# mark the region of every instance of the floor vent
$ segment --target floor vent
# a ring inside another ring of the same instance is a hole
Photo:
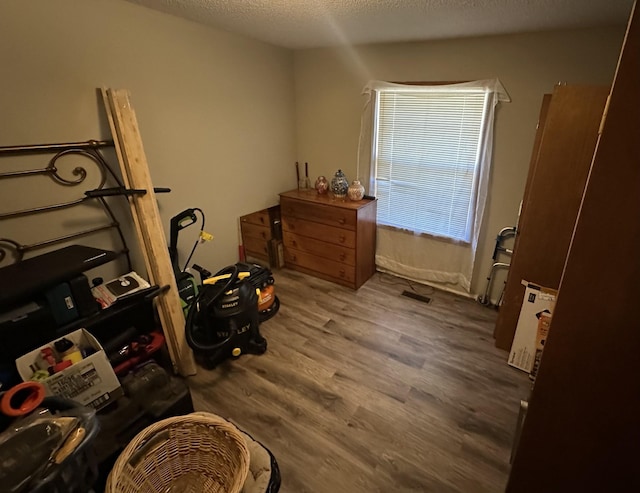
[[[424,296],[411,291],[406,291],[406,290],[402,292],[402,296],[405,296],[425,303],[429,303],[431,302],[431,298],[427,296]]]

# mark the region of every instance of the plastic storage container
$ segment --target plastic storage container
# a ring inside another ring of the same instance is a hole
[[[61,416],[78,418],[76,427],[84,429],[84,435],[81,441],[59,465],[52,464],[45,468],[44,472],[38,471],[39,475],[29,480],[19,491],[33,493],[86,493],[91,490],[97,477],[98,468],[94,453],[93,442],[99,430],[99,424],[96,418],[94,410],[80,405],[74,401],[57,397],[46,397],[39,409],[49,409],[53,417]],[[36,454],[37,442],[27,444],[32,453]],[[15,421],[11,426],[19,426],[19,421]]]

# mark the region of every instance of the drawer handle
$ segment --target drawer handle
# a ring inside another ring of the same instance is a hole
[[[264,222],[265,222],[263,217],[260,217],[259,219],[262,224],[264,224]]]
[[[346,223],[346,219],[343,217],[341,217],[338,221],[340,225],[344,225]]]
[[[294,255],[292,255],[292,259],[295,263],[297,261],[297,257],[294,253]]]
[[[339,258],[342,261],[344,261],[346,257],[346,255],[343,251],[343,253],[340,253]]]
[[[297,247],[297,241],[295,240],[292,241],[292,246]]]
[[[259,233],[261,234],[261,236],[263,239],[267,239],[266,233],[264,232]]]
[[[345,277],[346,271],[343,269],[342,268],[339,272],[340,277]]]
[[[346,240],[346,238],[344,234],[340,234],[339,237],[339,241],[340,243],[344,243]]]

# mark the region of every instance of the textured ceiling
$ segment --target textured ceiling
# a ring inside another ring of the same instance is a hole
[[[128,1],[224,30],[241,34],[276,45],[294,49],[333,46],[337,45],[426,40],[481,35],[625,24],[631,10],[632,0],[128,0]]]

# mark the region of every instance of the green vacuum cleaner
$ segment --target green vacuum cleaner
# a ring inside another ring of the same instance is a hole
[[[176,281],[181,304],[186,316],[189,307],[191,303],[198,295],[198,284],[194,276],[186,270],[198,244],[203,235],[208,235],[204,231],[205,216],[201,209],[197,208],[190,208],[181,212],[172,218],[170,222],[170,236],[169,253]],[[198,222],[196,211],[201,215],[201,227],[199,239],[195,243],[182,269],[180,268],[179,264],[177,247],[179,232],[184,229]]]

